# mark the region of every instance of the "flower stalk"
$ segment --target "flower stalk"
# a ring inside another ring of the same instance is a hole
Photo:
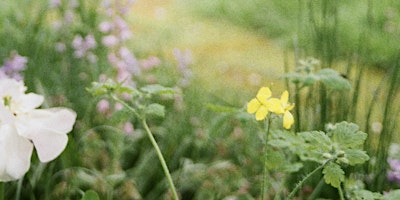
[[[270,130],[270,122],[271,120],[269,115],[266,121],[266,132],[264,142],[264,159],[263,174],[263,178],[261,191],[261,195],[263,200],[265,199],[266,190],[267,178],[268,173],[267,162],[268,162],[267,157],[267,153],[268,147],[267,149],[268,138]]]
[[[177,192],[176,193],[176,188],[172,180],[172,178],[169,170],[165,160],[159,147],[146,121],[145,117],[141,115],[132,107],[125,102],[114,95],[110,96],[116,101],[120,103],[130,111],[138,118],[139,118],[141,123],[144,128],[146,133],[152,144],[154,149],[155,149],[156,153],[161,164],[165,175],[168,181],[170,189],[172,193],[173,197],[174,200],[179,200]]]
[[[302,186],[305,182],[306,181],[311,177],[317,172],[323,168],[328,162],[324,163],[326,164],[320,165],[320,166],[316,168],[301,180],[292,191],[288,196],[287,198],[288,200],[292,199],[297,192]]]
[[[149,138],[154,148],[162,166],[164,173],[167,178],[169,185],[173,195],[173,197],[175,200],[179,200],[178,195],[176,191],[175,186],[173,182],[168,168],[166,162],[158,145],[152,133],[149,128],[145,119],[142,119],[141,122],[146,131],[147,135]]]

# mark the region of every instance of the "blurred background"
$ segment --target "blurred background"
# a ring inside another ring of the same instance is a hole
[[[166,106],[166,118],[149,118],[149,123],[165,156],[182,199],[258,199],[261,180],[263,145],[255,122],[251,116],[242,111],[261,86],[270,86],[276,96],[286,89],[291,93],[290,101],[296,103],[294,131],[323,130],[328,123],[347,121],[358,123],[362,131],[369,133],[366,149],[373,161],[361,167],[363,186],[369,190],[382,192],[399,186],[387,180],[388,158],[397,158],[389,147],[400,140],[397,127],[400,110],[398,106],[400,27],[400,0],[364,0],[354,1],[332,0],[156,0],[36,0],[1,0],[0,5],[0,64],[6,75],[15,75],[24,80],[29,90],[44,95],[48,107],[63,106],[72,108],[79,114],[75,130],[69,134],[70,141],[66,150],[57,160],[43,165],[34,157],[31,169],[23,180],[6,184],[7,198],[12,199],[18,193],[22,199],[79,199],[84,191],[91,189],[96,191],[102,199],[171,199],[166,180],[155,154],[138,121],[118,104],[89,94],[86,89],[95,81],[110,79],[125,81],[127,85],[138,88],[151,84],[160,84],[180,91],[170,99],[161,97],[155,101]],[[291,79],[290,72],[311,76],[325,68],[336,69],[351,85],[351,89],[327,88],[319,84],[303,87]],[[283,153],[271,157],[269,192],[271,196],[280,191],[282,174],[279,168],[288,164]],[[312,167],[307,167],[284,180],[289,189]],[[318,180],[309,183],[299,195],[305,199]],[[337,198],[327,185],[326,193],[321,194],[322,198]],[[306,63],[313,57],[318,63]],[[301,71],[305,66],[309,71]]]

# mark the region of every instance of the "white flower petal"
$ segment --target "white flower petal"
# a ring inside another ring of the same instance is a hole
[[[71,131],[75,122],[76,114],[74,111],[64,108],[52,108],[48,109],[39,109],[33,110],[25,115],[19,117],[16,123],[17,130],[20,135],[29,139],[32,141],[37,151],[39,158],[41,162],[48,162],[56,158],[65,148],[67,144],[68,140],[67,133]]]
[[[75,122],[76,117],[76,113],[70,109],[64,108],[51,108],[47,109],[36,109],[31,111],[25,115],[19,116],[19,121],[22,125],[17,127],[20,134],[26,137],[30,138],[32,133],[30,133],[31,126],[47,129],[54,131],[54,133],[65,134],[71,131]],[[21,128],[23,126],[26,128]]]
[[[16,180],[22,177],[29,169],[30,165],[30,161],[33,149],[32,143],[28,140],[18,135],[14,126],[10,125],[1,125],[0,128],[0,164],[0,182]]]
[[[21,108],[18,109],[22,110],[20,111],[27,112],[36,108],[40,106],[44,101],[44,97],[41,95],[36,94],[32,93],[27,93],[29,94],[25,94],[20,97],[21,103]]]
[[[40,161],[43,162],[48,162],[54,159],[62,153],[66,146],[68,141],[68,138],[66,134],[59,134],[54,132],[54,131],[47,129],[39,129],[38,131],[33,134],[31,134],[31,139],[34,145]]]
[[[0,105],[0,124],[9,124],[14,122],[15,118],[10,111],[1,104]]]
[[[17,81],[14,79],[7,78],[5,79],[0,79],[0,95],[1,97],[8,96],[16,97],[22,94],[26,91],[26,87],[25,87],[23,82],[21,81]]]

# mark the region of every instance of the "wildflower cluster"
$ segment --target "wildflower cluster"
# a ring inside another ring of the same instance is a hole
[[[133,2],[129,1],[117,1],[115,2],[108,2],[105,4],[106,12],[110,20],[106,20],[100,23],[98,27],[99,31],[105,35],[102,38],[102,43],[105,47],[109,48],[109,52],[107,56],[109,62],[115,69],[117,73],[117,81],[120,82],[125,81],[125,85],[134,86],[135,84],[132,80],[134,76],[138,76],[142,73],[135,55],[123,44],[132,37],[132,33],[128,24],[124,19],[128,12],[129,8]]]
[[[26,88],[23,82],[12,79],[0,79],[0,158],[0,181],[9,181],[21,178],[29,169],[31,156],[35,146],[40,162],[48,162],[56,158],[63,151],[67,144],[68,138],[66,134],[71,131],[76,117],[76,113],[66,108],[37,109],[44,102],[44,97],[40,95],[32,93],[25,94]]]
[[[176,47],[173,51],[173,54],[178,63],[177,67],[178,71],[182,74],[182,78],[178,81],[178,85],[182,87],[187,87],[190,83],[191,78],[192,76],[192,72],[188,65],[190,65],[192,61],[191,52],[188,50],[183,51],[177,48]]]
[[[97,62],[97,56],[90,51],[95,48],[97,44],[95,39],[93,35],[91,33],[83,38],[81,35],[76,35],[72,42],[72,46],[74,50],[74,56],[77,58],[86,58],[90,63],[94,63]]]
[[[290,129],[294,122],[294,118],[290,111],[294,108],[294,104],[288,103],[289,94],[287,90],[283,92],[280,99],[276,98],[272,98],[272,93],[269,87],[262,87],[258,92],[255,99],[254,97],[247,105],[247,112],[251,114],[255,114],[256,120],[263,120],[267,117],[269,112],[274,113],[278,115],[283,115],[283,128]]]
[[[12,78],[18,80],[22,80],[23,78],[23,76],[19,73],[24,70],[25,70],[27,61],[27,57],[26,57],[19,55],[16,51],[12,51],[10,56],[4,63],[2,67],[0,69],[0,78]]]

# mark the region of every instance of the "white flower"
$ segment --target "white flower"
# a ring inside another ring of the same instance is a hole
[[[70,109],[64,108],[36,109],[42,104],[44,100],[43,96],[32,93],[25,94],[26,88],[23,83],[12,79],[0,79],[0,173],[0,181],[9,181],[21,178],[29,169],[31,156],[35,146],[40,162],[48,162],[56,158],[66,147],[68,140],[67,133],[71,131],[76,118],[76,113]]]

